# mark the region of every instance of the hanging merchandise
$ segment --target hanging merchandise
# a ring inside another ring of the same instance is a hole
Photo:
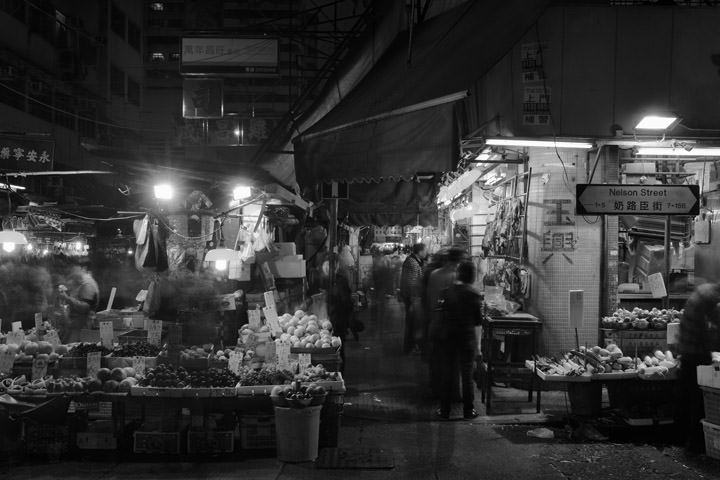
[[[151,269],[157,272],[163,272],[168,270],[167,237],[167,229],[156,219],[152,219],[147,214],[142,221],[135,221],[133,227],[136,237],[136,242],[137,246],[135,254],[136,268],[141,271],[145,268]]]
[[[502,201],[498,203],[497,210],[493,219],[488,225],[485,236],[483,240],[483,247],[487,255],[513,255],[514,252],[518,254],[514,256],[520,257],[523,252],[516,252],[517,236],[522,230],[524,210],[524,206],[521,198],[513,198]]]

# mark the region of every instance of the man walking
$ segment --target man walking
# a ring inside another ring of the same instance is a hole
[[[403,350],[406,354],[412,352],[418,354],[420,353],[420,347],[421,335],[418,333],[422,331],[423,322],[422,318],[423,276],[423,269],[427,253],[426,246],[422,243],[418,243],[413,246],[413,252],[405,260],[402,265],[402,269],[400,287],[400,295],[405,306],[405,325]]]

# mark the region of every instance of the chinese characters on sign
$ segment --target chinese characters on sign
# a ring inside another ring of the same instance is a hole
[[[577,213],[581,215],[597,215],[601,214],[616,215],[632,214],[651,215],[697,215],[699,211],[699,187],[694,185],[594,185],[579,184],[576,191],[577,201]]]
[[[4,169],[12,171],[39,171],[52,170],[54,150],[54,141],[46,138],[37,138],[32,136],[12,135],[0,135],[0,169]]]
[[[221,73],[229,75],[278,75],[279,52],[278,39],[266,37],[240,37],[234,38],[202,37],[184,37],[182,40],[181,73],[190,75],[216,74]]]

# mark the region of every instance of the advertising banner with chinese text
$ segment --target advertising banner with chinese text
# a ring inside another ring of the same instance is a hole
[[[48,171],[53,169],[54,149],[55,141],[50,137],[42,137],[26,135],[0,135],[0,169],[7,171],[17,172],[30,171]]]

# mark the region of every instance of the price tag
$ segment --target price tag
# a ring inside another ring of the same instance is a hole
[[[661,273],[654,273],[647,277],[649,284],[651,292],[653,298],[662,298],[667,296],[665,284]]]
[[[144,376],[146,367],[145,356],[134,356],[133,359],[133,368],[137,377],[141,377]]]
[[[99,321],[99,326],[101,341],[103,346],[109,349],[113,349],[113,340],[114,334],[112,321]]]
[[[258,307],[257,309],[248,311],[248,320],[249,326],[253,329],[257,328],[258,330],[262,325],[262,312]]]
[[[39,331],[43,329],[43,322],[42,313],[35,313],[34,318],[35,324],[35,328]]]
[[[148,344],[160,346],[162,333],[162,320],[153,320],[147,319],[148,339]]]
[[[57,331],[55,330],[49,330],[44,336],[44,340],[51,344],[53,347],[57,346],[61,344],[59,336]]]
[[[11,331],[13,332],[17,332],[22,330],[22,323],[19,321],[15,321],[17,322],[12,322],[12,327]]]
[[[291,345],[289,341],[281,341],[276,345],[277,361],[277,368],[282,370],[286,370],[290,368],[290,355]]]
[[[243,360],[243,356],[242,352],[235,351],[231,351],[228,363],[228,369],[234,373],[239,374],[240,370],[240,366]]]
[[[6,374],[10,374],[12,371],[16,355],[15,353],[6,351],[0,354],[0,373]]]
[[[41,379],[46,376],[47,372],[47,360],[35,358],[33,361],[32,370],[32,379],[34,380]]]
[[[96,377],[97,373],[101,367],[101,352],[92,352],[87,354],[87,376],[92,377]]]
[[[136,297],[136,301],[140,303],[140,302],[144,302],[146,300],[148,291],[144,289],[140,290]]]
[[[262,309],[266,319],[266,324],[269,326],[271,334],[275,337],[277,337],[283,333],[282,329],[280,325],[276,310],[270,307],[266,307]]]
[[[274,292],[272,291],[266,291],[268,292],[264,292],[264,297],[265,303],[267,308],[272,308],[276,311],[277,311],[277,307]]]
[[[298,354],[298,360],[299,368],[300,372],[303,372],[308,368],[312,366],[311,355],[310,353],[302,353]]]
[[[7,344],[11,344],[22,345],[22,344],[25,339],[25,335],[24,333],[21,329],[20,331],[16,331],[10,332],[7,334],[6,341]]]
[[[667,323],[667,344],[675,344],[679,343],[680,329],[680,322],[676,322],[672,323]]]
[[[275,341],[269,341],[264,345],[266,345],[265,358],[265,363],[271,365],[275,365],[277,358],[277,347]]]

